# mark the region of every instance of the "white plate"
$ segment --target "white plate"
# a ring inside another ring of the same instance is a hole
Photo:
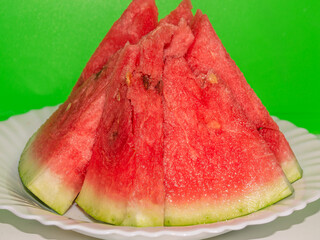
[[[304,171],[304,175],[302,179],[293,184],[295,191],[293,195],[271,206],[250,215],[227,221],[217,223],[184,227],[161,227],[139,228],[115,226],[96,222],[86,215],[75,205],[63,216],[57,215],[37,201],[24,189],[19,178],[17,168],[20,155],[28,139],[32,134],[51,114],[57,107],[47,107],[40,110],[33,110],[25,114],[12,117],[8,120],[0,123],[0,209],[7,209],[19,217],[27,219],[34,219],[45,225],[55,225],[63,229],[76,231],[89,236],[104,239],[120,239],[124,238],[139,239],[201,239],[216,236],[232,230],[238,230],[250,225],[264,224],[272,221],[278,217],[290,215],[293,211],[302,209],[309,203],[315,201],[320,198],[320,141],[313,135],[304,129],[298,128],[289,122],[280,120],[275,118],[280,128],[286,136],[296,155]]]

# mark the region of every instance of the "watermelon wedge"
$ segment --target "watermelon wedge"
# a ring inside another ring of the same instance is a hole
[[[293,191],[273,153],[259,134],[254,125],[249,122],[229,90],[220,79],[211,72],[198,78],[194,75],[185,58],[174,58],[166,59],[163,78],[164,110],[164,169],[166,197],[165,202],[165,225],[174,226],[209,223],[234,218],[251,213],[274,203],[290,195]]]
[[[164,196],[162,152],[163,148],[163,134],[162,130],[163,114],[161,99],[161,80],[163,69],[163,50],[165,45],[170,42],[173,34],[177,27],[173,25],[163,24],[141,39],[138,45],[126,47],[140,50],[129,56],[125,55],[118,65],[126,69],[114,78],[107,92],[107,98],[101,122],[98,129],[96,142],[93,150],[93,154],[82,189],[76,201],[80,207],[96,219],[113,224],[135,226],[162,226],[164,217]],[[126,48],[120,51],[128,52]],[[119,95],[118,99],[113,97]]]
[[[292,194],[293,190],[290,182],[301,177],[302,172],[287,141],[222,45],[206,16],[199,11],[193,18],[191,0],[183,0],[177,8],[157,24],[157,10],[153,0],[134,0],[105,37],[89,61],[69,97],[29,140],[21,156],[19,164],[19,173],[23,184],[41,200],[58,213],[63,214],[71,205],[75,198],[78,205],[93,218],[110,224],[141,227],[154,226],[177,226],[208,223],[230,219],[251,213],[274,203]]]
[[[131,190],[134,171],[134,152],[133,143],[132,124],[130,120],[132,117],[132,111],[130,103],[126,97],[127,88],[126,81],[130,81],[130,74],[132,74],[136,60],[138,56],[138,48],[128,45],[119,52],[121,52],[119,59],[115,65],[117,73],[110,79],[108,88],[106,92],[106,100],[101,120],[96,135],[97,135],[95,143],[93,147],[93,152],[82,189],[76,201],[88,214],[99,220],[118,225],[121,224],[126,215],[127,199]]]
[[[202,74],[206,75],[210,71],[223,80],[228,86],[234,96],[241,106],[250,121],[254,124],[270,147],[273,151],[282,167],[282,168],[290,182],[294,182],[302,177],[302,171],[288,143],[276,124],[271,117],[268,112],[247,82],[237,66],[228,54],[214,30],[207,16],[203,14],[198,10],[194,18],[192,26],[192,30],[195,36],[195,40],[187,55],[187,60],[193,71],[197,71],[196,74],[200,76]]]
[[[21,156],[19,164],[19,174],[24,185],[42,201],[58,213],[63,214],[70,207],[81,188],[86,172],[86,168],[91,157],[91,152],[95,137],[97,127],[100,120],[104,105],[108,79],[114,74],[113,66],[119,55],[115,55],[98,77],[94,75],[90,78],[81,86],[71,94],[67,101],[59,107],[31,138],[27,144]]]
[[[77,89],[86,80],[93,74],[98,73],[108,61],[111,56],[120,49],[128,42],[134,44],[138,42],[140,38],[148,33],[155,28],[158,24],[158,11],[154,0],[133,0],[131,3],[121,16],[113,25],[91,57],[84,69],[74,88]]]
[[[127,42],[137,43],[139,39],[157,26],[157,17],[158,13],[154,0],[133,0],[121,17],[111,28],[87,64],[68,99],[48,120],[34,135],[29,141],[21,157],[19,166],[19,170],[22,181],[27,188],[46,204],[57,212],[62,214],[68,209],[79,192],[85,175],[87,164],[91,157],[91,150],[95,137],[95,132],[101,117],[105,99],[105,92],[107,88],[107,82],[113,73],[113,65],[117,60],[118,53],[110,60],[111,56]],[[109,65],[104,66],[109,60]]]
[[[135,159],[135,176],[133,182],[132,190],[128,202],[127,217],[122,225],[139,226],[163,226],[164,212],[164,200],[165,196],[163,180],[163,123],[162,88],[162,81],[164,49],[166,45],[170,43],[174,32],[178,28],[170,24],[163,24],[141,40],[139,44],[140,48],[140,53],[139,64],[129,86],[127,97],[130,101],[134,112],[132,121],[134,128],[133,132],[134,136]]]

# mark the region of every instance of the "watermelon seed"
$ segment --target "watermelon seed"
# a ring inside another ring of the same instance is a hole
[[[113,132],[112,136],[114,140],[118,135],[118,132],[116,131],[114,132]]]
[[[210,51],[210,53],[213,58],[213,61],[216,57],[216,54],[214,52]]]
[[[220,123],[214,120],[212,120],[207,124],[208,128],[213,129],[220,129],[221,127],[221,125],[219,124]]]
[[[207,81],[211,83],[212,84],[218,83],[218,79],[216,75],[213,73],[208,73],[207,77]]]
[[[95,80],[98,79],[103,70],[102,68],[97,74],[96,72]]]
[[[127,72],[126,75],[126,82],[128,86],[129,86],[131,82],[132,74],[129,72]]]
[[[120,102],[121,98],[120,93],[118,90],[116,97],[117,101]]]
[[[68,111],[70,108],[72,104],[73,103],[69,103],[65,111]]]
[[[161,94],[163,89],[162,85],[162,81],[158,81],[158,82],[155,87],[155,88],[159,95],[160,94]]]
[[[143,84],[145,89],[148,90],[151,84],[150,81],[150,76],[145,74],[145,75],[142,76],[142,78]]]

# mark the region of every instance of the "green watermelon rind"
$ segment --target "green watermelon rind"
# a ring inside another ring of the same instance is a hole
[[[41,160],[34,156],[30,147],[35,139],[39,130],[29,139],[29,140],[21,156],[19,163],[18,169],[21,181],[25,187],[29,190],[39,199],[45,204],[56,212],[62,215],[67,211],[72,204],[74,200],[74,194],[70,188],[66,187],[65,183],[60,180],[59,176],[53,173],[50,169],[40,165]]]
[[[292,183],[302,178],[303,174],[303,171],[301,167],[296,158],[292,159],[288,159],[288,161],[285,161],[281,163],[281,165],[282,169],[290,183]]]
[[[84,182],[82,189],[79,194],[75,201],[78,205],[80,207],[89,215],[95,219],[100,221],[115,225],[120,225],[124,218],[126,213],[125,210],[126,202],[119,199],[117,201],[113,201],[105,196],[97,194],[93,192],[92,188],[86,186],[86,182]]]
[[[127,208],[127,200],[125,199],[122,200],[116,197],[114,199],[110,198],[105,195],[102,198],[102,195],[98,193],[94,192],[93,188],[88,186],[86,182],[85,182],[82,190],[78,196],[75,201],[86,213],[95,219],[99,221],[105,222],[110,224],[126,226],[142,227],[146,227],[163,226],[163,214],[162,215],[162,219],[158,213],[159,211],[163,211],[163,209],[156,209],[160,207],[155,205],[151,204],[149,206],[143,206],[131,208]]]
[[[252,194],[244,194],[242,198],[235,199],[227,204],[221,200],[214,203],[200,200],[196,203],[190,204],[180,205],[180,207],[174,206],[168,206],[171,204],[166,204],[164,226],[184,226],[200,224],[205,224],[228,220],[247,215],[267,207],[291,195],[294,191],[287,179],[281,178],[281,179],[265,186],[262,186],[259,190]]]

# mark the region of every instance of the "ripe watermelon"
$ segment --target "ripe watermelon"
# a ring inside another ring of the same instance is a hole
[[[81,188],[85,174],[87,165],[91,157],[91,152],[97,128],[103,109],[108,79],[112,77],[114,69],[113,66],[117,60],[119,52],[111,59],[111,55],[124,46],[126,42],[136,42],[144,35],[153,29],[157,24],[157,9],[154,0],[133,0],[121,17],[112,27],[99,46],[87,64],[67,101],[60,107],[34,135],[29,141],[21,157],[19,165],[19,171],[23,184],[41,200],[58,213],[62,214],[68,209],[79,192]],[[109,61],[104,70],[101,69]]]
[[[118,78],[113,79],[113,85],[109,86],[107,98],[102,119],[98,128],[97,139],[93,150],[93,154],[82,189],[76,201],[80,207],[96,219],[113,224],[135,226],[162,226],[164,222],[164,200],[165,194],[163,180],[163,136],[162,125],[163,121],[162,92],[162,79],[164,51],[166,45],[166,53],[171,52],[178,53],[178,47],[170,48],[170,42],[180,43],[187,42],[189,46],[194,38],[186,38],[181,32],[187,27],[186,20],[181,20],[179,27],[163,22],[153,31],[141,39],[137,46],[130,46],[130,48],[139,48],[139,54],[131,56],[128,61],[133,63],[137,61],[136,69],[129,69]],[[113,99],[120,91],[120,102]],[[169,15],[165,19],[170,18],[175,11]]]
[[[193,19],[190,0],[185,0],[150,32],[138,41],[138,37],[152,29],[154,21],[152,16],[149,24],[143,20],[149,15],[154,16],[156,9],[153,1],[134,0],[122,17],[112,28],[94,54],[68,99],[29,140],[19,162],[19,172],[23,183],[51,208],[62,214],[67,210],[78,193],[76,201],[88,214],[98,220],[117,225],[136,226],[188,225],[214,222],[238,217],[261,209],[291,194],[293,190],[281,168],[286,168],[282,161],[278,162],[276,158],[287,159],[294,155],[282,134],[224,49],[206,17],[199,12]],[[122,26],[131,26],[129,19],[134,21],[133,34]],[[259,117],[252,119],[253,112]]]
[[[128,42],[134,44],[138,42],[141,37],[145,35],[156,27],[158,23],[158,11],[154,0],[133,0],[132,2],[124,12],[120,18],[113,25],[91,57],[84,69],[74,88],[76,89],[86,80],[93,74],[98,73],[108,61],[111,56]]]
[[[31,138],[27,144],[21,156],[19,164],[19,174],[24,185],[33,193],[46,204],[57,212],[62,214],[68,209],[79,192],[85,175],[87,164],[91,157],[91,149],[94,142],[96,131],[102,112],[105,100],[105,92],[107,88],[108,79],[114,74],[114,70],[113,66],[117,59],[118,55],[115,55],[98,77],[93,76],[71,94],[67,101],[59,107],[57,111],[49,118]]]
[[[219,78],[210,72],[205,76],[198,78],[194,75],[185,59],[176,57],[166,59],[163,80],[164,104],[164,165],[166,197],[165,202],[165,225],[185,225],[209,223],[233,218],[248,214],[263,208],[288,196],[292,193],[292,189],[274,155],[253,125],[247,119],[241,108],[233,97],[230,91]]]
[[[173,25],[163,24],[141,40],[139,44],[140,50],[139,64],[128,88],[128,92],[127,96],[132,106],[133,112],[133,117],[132,122],[133,126],[135,157],[134,155],[135,167],[135,173],[131,192],[128,200],[127,213],[127,217],[122,224],[133,226],[163,226],[164,212],[164,200],[165,196],[163,180],[163,123],[162,88],[162,81],[164,48],[171,40],[173,34],[177,27]]]
[[[82,189],[76,201],[88,214],[99,220],[113,224],[135,226],[162,226],[164,217],[164,196],[162,152],[163,148],[163,134],[162,130],[163,114],[161,99],[161,83],[163,64],[163,50],[165,45],[170,42],[172,36],[177,27],[173,25],[163,24],[140,40],[139,45],[126,47],[136,49],[135,54],[126,57],[127,62],[122,62],[123,66],[130,65],[126,70],[114,78],[107,92],[107,99],[102,118],[98,130],[96,143],[93,149],[93,154]],[[119,95],[118,99],[113,97]],[[121,51],[129,51],[125,49]]]
[[[203,14],[198,10],[192,24],[192,30],[195,36],[195,40],[187,55],[187,60],[193,70],[197,70],[196,75],[206,74],[211,71],[220,78],[226,83],[248,117],[249,121],[253,122],[256,127],[276,156],[290,182],[294,182],[302,177],[302,171],[289,145],[284,136],[280,131],[277,125],[273,120],[266,109],[263,105],[260,100],[246,81],[243,75],[228,54],[211,25],[207,16]]]
[[[120,69],[109,81],[108,88],[106,92],[106,99],[102,117],[97,130],[95,143],[93,147],[93,152],[82,189],[76,201],[81,207],[96,219],[115,224],[120,224],[123,220],[126,214],[127,199],[131,190],[134,164],[133,160],[134,154],[133,143],[132,124],[130,120],[132,117],[132,111],[130,103],[126,97],[127,87],[125,83],[126,79],[130,80],[130,75],[133,71],[134,66],[138,55],[138,48],[127,45],[121,52],[120,57],[114,67]]]

